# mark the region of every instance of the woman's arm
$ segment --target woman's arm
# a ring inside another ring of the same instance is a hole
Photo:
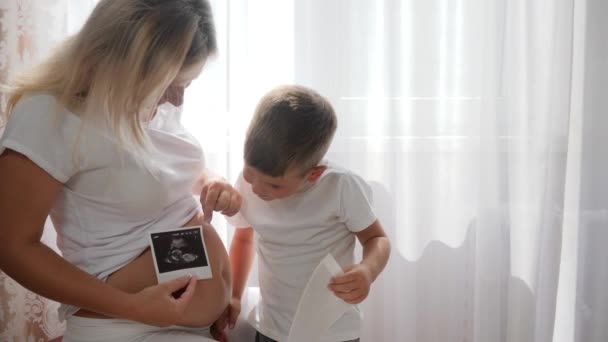
[[[0,156],[0,222],[0,233],[3,238],[0,250],[0,269],[25,287],[39,294],[54,300],[84,308],[110,316],[124,318],[161,326],[172,325],[177,321],[188,305],[193,294],[196,282],[192,279],[183,279],[143,290],[136,294],[128,294],[100,281],[69,263],[40,241],[46,218],[63,185],[23,155],[7,149]],[[188,288],[179,300],[173,300],[171,293],[187,284]]]
[[[233,286],[232,297],[240,301],[245,288],[255,254],[254,238],[253,227],[236,229],[230,248],[230,257],[231,269],[233,273]],[[237,320],[235,316],[233,320]]]

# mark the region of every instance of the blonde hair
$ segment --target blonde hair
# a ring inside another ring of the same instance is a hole
[[[297,167],[303,176],[320,162],[325,155],[329,147],[337,128],[337,118],[334,110],[329,101],[313,90],[302,86],[294,85],[288,85],[275,88],[268,93],[260,100],[247,132],[244,151],[245,162],[268,176],[275,177],[283,176],[287,171]]]
[[[123,147],[142,160],[151,147],[142,123],[150,120],[160,98],[182,68],[202,61],[216,52],[217,47],[211,9],[207,0],[100,0],[81,30],[61,44],[45,62],[16,78],[8,87],[9,96],[6,114],[7,118],[20,99],[29,93],[47,93],[53,95],[59,104],[80,116],[84,125],[101,120],[109,127]]]

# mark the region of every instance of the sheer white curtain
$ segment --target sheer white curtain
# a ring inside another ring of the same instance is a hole
[[[605,19],[608,15],[608,3],[600,0],[589,0],[582,6],[586,7],[585,30],[578,38],[586,43],[576,63],[581,64],[582,75],[576,75],[577,87],[573,89],[573,108],[582,114],[572,120],[573,129],[579,129],[582,134],[576,143],[581,147],[581,153],[573,164],[579,166],[573,176],[574,180],[567,184],[576,190],[576,196],[569,200],[566,217],[571,221],[564,231],[563,249],[567,264],[562,268],[564,281],[560,283],[559,304],[557,325],[566,323],[568,336],[574,336],[574,340],[579,342],[608,340],[608,327],[605,323],[608,315],[608,293],[605,289],[608,282],[608,217],[608,162],[605,149],[608,144],[608,126],[606,86],[608,82],[608,43],[606,39],[608,31],[608,23]],[[558,341],[569,341],[567,338]]]
[[[188,92],[184,122],[202,141],[210,166],[234,180],[241,166],[243,136],[256,102],[265,91],[280,83],[297,82],[317,89],[331,99],[339,115],[339,131],[329,154],[331,159],[363,175],[374,186],[377,211],[395,247],[389,264],[364,306],[366,316],[362,341],[607,341],[608,333],[602,321],[608,311],[608,298],[601,290],[608,279],[607,256],[603,249],[607,219],[606,159],[598,150],[608,142],[601,134],[608,124],[601,111],[606,104],[600,90],[606,81],[606,25],[600,20],[608,11],[602,0],[397,0],[219,1],[213,1],[220,40],[220,54]]]
[[[94,4],[95,0],[2,0],[0,4],[0,84],[13,74],[38,62],[55,44],[80,27]],[[63,325],[58,321],[57,310],[58,304],[26,290],[0,270],[0,341],[45,341],[63,334]],[[50,246],[56,249],[56,235],[49,223],[44,232],[42,240]],[[4,110],[6,103],[5,93],[0,92],[0,110]]]
[[[607,3],[602,0],[382,0],[259,0],[212,0],[220,42],[220,53],[188,91],[183,123],[201,140],[211,167],[233,181],[240,169],[244,133],[257,99],[276,84],[295,82],[314,87],[331,99],[339,114],[339,130],[329,158],[367,177],[375,191],[375,205],[395,247],[389,264],[364,305],[365,321],[362,341],[555,341],[598,342],[608,340],[608,296],[604,289],[608,279],[608,229],[608,163],[604,150],[608,126],[606,84],[608,80]],[[77,27],[95,1],[71,0],[10,0],[0,2],[0,78],[36,61],[55,42]],[[44,339],[61,333],[52,303],[28,292],[0,273],[0,340]],[[221,217],[214,222],[227,242],[232,237]],[[54,244],[53,230],[45,230],[45,241]]]

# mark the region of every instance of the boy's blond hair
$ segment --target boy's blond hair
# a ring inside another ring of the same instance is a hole
[[[334,110],[329,101],[313,90],[302,86],[294,85],[286,85],[274,89],[268,93],[260,100],[248,130],[245,144],[244,157],[246,164],[269,176],[276,177],[282,176],[289,170],[298,167],[303,175],[319,164],[329,148],[337,127],[337,118]]]

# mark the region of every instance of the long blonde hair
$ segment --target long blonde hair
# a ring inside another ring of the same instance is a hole
[[[149,149],[149,141],[142,123],[150,120],[160,98],[182,68],[202,61],[216,52],[217,48],[212,14],[208,0],[100,0],[81,30],[75,35],[64,41],[46,61],[13,80],[8,87],[9,96],[6,117],[10,115],[18,101],[25,95],[33,93],[47,93],[53,95],[61,106],[81,116],[83,124],[100,120],[108,126],[124,148],[142,159]]]

